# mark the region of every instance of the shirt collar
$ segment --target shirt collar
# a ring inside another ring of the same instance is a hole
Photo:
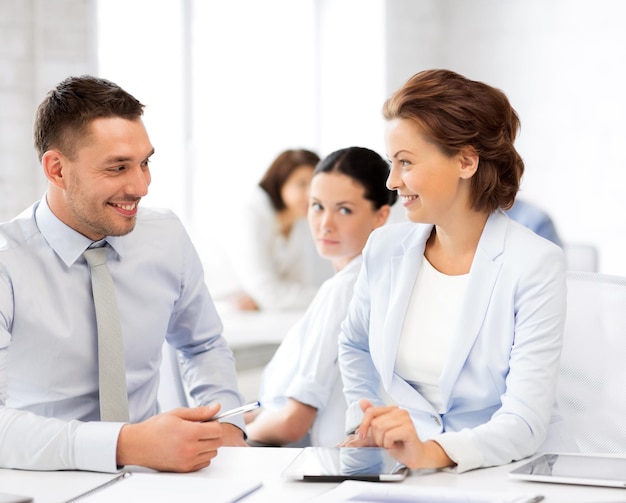
[[[41,233],[50,246],[68,267],[74,264],[78,258],[82,256],[83,252],[92,244],[92,240],[63,223],[50,209],[47,202],[46,197],[43,197],[35,210],[35,221]],[[107,236],[105,239],[120,258],[122,257],[123,243],[121,237],[111,236]]]

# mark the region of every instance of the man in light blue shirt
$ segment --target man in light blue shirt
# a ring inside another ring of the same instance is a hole
[[[227,422],[202,422],[218,412],[241,405],[233,356],[221,334],[222,325],[204,281],[201,261],[179,219],[169,211],[143,209],[138,206],[150,183],[149,157],[154,153],[142,120],[143,105],[116,85],[103,79],[85,76],[66,79],[50,92],[38,109],[35,125],[35,143],[48,184],[45,197],[13,220],[0,226],[0,467],[45,470],[75,469],[113,472],[123,465],[139,465],[166,471],[192,471],[208,466],[221,445],[245,445],[241,416]],[[93,243],[107,243],[107,265],[113,278],[122,326],[130,422],[100,422],[96,321],[89,268],[81,253]],[[157,401],[161,352],[164,339],[181,353],[183,372],[192,396],[204,406],[161,413]]]

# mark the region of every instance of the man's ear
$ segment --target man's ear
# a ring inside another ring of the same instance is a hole
[[[44,173],[49,182],[56,187],[61,189],[65,189],[64,166],[67,160],[60,151],[54,150],[49,150],[44,153],[41,161]]]
[[[472,177],[478,169],[479,161],[479,157],[474,148],[470,146],[466,146],[461,149],[458,154],[460,160],[461,166],[460,173],[460,177],[464,179],[468,179]]]

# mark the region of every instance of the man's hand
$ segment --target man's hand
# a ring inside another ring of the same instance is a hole
[[[236,426],[232,424],[223,422],[225,423],[220,423],[222,427],[222,437],[224,446],[248,447],[248,445],[244,439],[244,435],[242,430]]]
[[[217,454],[218,448],[225,444],[232,445],[244,445],[242,431],[233,425],[219,423],[218,421],[202,422],[213,417],[219,410],[220,404],[194,408],[178,408],[166,413],[160,414],[140,423],[124,425],[119,433],[117,448],[117,465],[138,465],[161,471],[188,472],[199,470],[209,465]],[[239,431],[240,443],[236,443],[236,435],[233,429]]]

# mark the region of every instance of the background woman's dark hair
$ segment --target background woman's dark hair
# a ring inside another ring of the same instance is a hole
[[[524,170],[524,163],[513,144],[520,126],[519,118],[503,92],[484,83],[470,80],[449,70],[427,70],[414,75],[386,101],[383,107],[383,116],[388,120],[399,118],[415,121],[427,138],[439,147],[444,154],[451,156],[468,146],[474,149],[479,158],[479,166],[471,181],[470,203],[475,210],[492,212],[498,208],[508,209],[513,205]]]
[[[376,210],[385,205],[393,205],[397,198],[397,192],[389,190],[386,186],[386,181],[389,175],[389,165],[379,154],[367,148],[361,147],[349,147],[332,152],[319,163],[315,169],[314,176],[320,173],[338,172],[351,178],[364,187],[364,197],[371,202]]]
[[[275,159],[265,173],[259,184],[268,195],[275,210],[278,211],[284,210],[286,207],[281,195],[281,191],[286,181],[295,169],[302,166],[310,166],[314,168],[320,160],[319,156],[315,153],[311,151],[303,149],[291,149],[283,152]]]

